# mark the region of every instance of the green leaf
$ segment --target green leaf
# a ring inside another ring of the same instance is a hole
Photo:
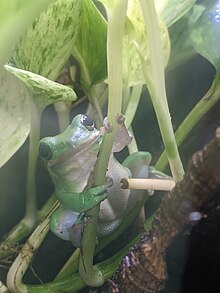
[[[13,56],[13,59],[17,67],[38,74],[42,75],[52,80],[55,80],[64,66],[71,54],[72,48],[79,31],[82,1],[72,0],[58,0],[49,5],[46,11],[40,14],[39,18],[36,19],[28,29],[18,45]]]
[[[50,80],[40,75],[20,69],[15,68],[7,65],[5,65],[5,68],[19,79],[24,82],[26,86],[30,89],[33,94],[33,96],[35,103],[41,108],[39,109],[44,109],[47,105],[52,104],[59,101],[73,101],[77,99],[75,92],[69,87],[63,85]]]
[[[140,84],[145,84],[145,80],[142,69],[140,59],[137,53],[134,43],[137,43],[142,52],[144,53],[145,59],[149,59],[149,50],[145,32],[143,18],[142,14],[138,0],[128,1],[127,17],[125,26],[125,30],[123,40],[123,82],[125,86],[132,86]],[[164,67],[168,62],[170,50],[170,45],[168,32],[166,27],[163,21],[159,20],[160,25],[162,42],[163,46],[164,60]],[[106,6],[107,13],[111,13],[114,8],[114,3],[110,0],[99,0]]]
[[[80,82],[85,91],[87,89],[92,85],[95,84],[105,79],[107,74],[106,48],[107,30],[107,26],[106,22],[95,6],[91,0],[85,0],[81,1],[82,5],[82,12],[80,18],[80,30],[73,49],[73,56],[76,58],[80,65],[81,72],[80,77]]]
[[[5,1],[1,1],[0,6],[0,66],[2,66],[10,55],[16,43],[24,31],[27,25],[31,23],[36,16],[44,9],[46,8],[48,4],[52,0],[19,0],[21,1],[15,0],[9,0]]]
[[[193,46],[191,37],[190,37],[194,26],[196,22],[204,10],[204,7],[200,5],[194,5],[191,10],[182,17],[182,18],[169,28],[170,37],[171,41],[171,53],[170,60],[168,65],[170,69],[181,64],[185,62],[197,54]]]
[[[149,51],[148,42],[145,31],[143,18],[138,1],[132,1],[132,5],[128,6],[127,16],[128,20],[126,24],[125,30],[125,34],[123,40],[123,69],[124,83],[128,86],[132,86],[140,84],[145,84],[145,80],[139,56],[135,47],[134,43],[138,44],[139,48],[143,53],[145,57],[145,60],[149,59]],[[159,21],[163,50],[164,68],[168,62],[170,50],[170,44],[168,32],[166,27],[164,23],[160,18]]]
[[[8,72],[2,70],[0,84],[0,131],[1,135],[0,154],[0,167],[4,165],[8,160],[18,149],[22,145],[26,139],[29,133],[30,124],[29,123],[29,112],[27,100],[27,92],[23,84]]]
[[[194,47],[196,51],[212,63],[218,72],[220,69],[220,48],[219,44],[220,36],[220,6],[219,1],[215,1],[215,4],[213,4],[205,10],[201,16],[196,23],[191,35]]]
[[[186,13],[187,13],[194,4],[197,1],[195,0],[174,0],[176,1],[170,0],[155,0],[155,2],[157,13],[158,13],[165,23],[167,27],[169,27],[178,20]]]

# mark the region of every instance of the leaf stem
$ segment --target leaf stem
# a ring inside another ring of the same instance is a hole
[[[7,287],[1,282],[1,279],[0,282],[0,293],[9,293],[9,291]]]
[[[219,100],[220,98],[220,85],[219,81],[220,79],[220,75],[218,74],[217,73],[210,88],[206,94],[200,100],[186,117],[179,127],[178,128],[175,134],[177,145],[178,146],[180,146],[187,136],[192,129]],[[167,165],[167,158],[166,151],[163,151],[163,152],[160,157],[155,166],[156,169],[161,170],[161,171],[165,169]]]
[[[9,246],[14,243],[18,242],[29,234],[33,229],[36,225],[38,221],[38,214],[36,196],[36,185],[35,181],[37,158],[38,156],[37,149],[40,136],[40,124],[41,110],[35,105],[34,100],[32,95],[30,95],[29,103],[30,113],[30,132],[29,147],[28,160],[26,194],[26,210],[24,218],[12,229],[7,237],[4,241],[0,246],[0,254],[3,258],[7,253],[4,248],[5,246]]]
[[[126,107],[125,118],[125,124],[128,129],[130,127],[136,113],[137,108],[139,103],[142,91],[142,85],[136,85],[132,87],[131,93],[127,108]]]
[[[31,263],[32,261],[33,256],[35,255],[36,251],[40,246],[42,242],[49,230],[49,222],[51,214],[57,209],[59,203],[55,203],[50,209],[50,210],[45,219],[38,226],[26,242],[10,268],[7,277],[7,285],[9,289],[13,292],[27,292],[27,286],[22,281],[22,279],[27,269]]]
[[[37,211],[36,188],[36,167],[38,155],[38,151],[37,151],[40,138],[40,127],[41,111],[34,101],[34,95],[33,97],[30,95],[29,103],[30,107],[30,139],[29,144],[28,165],[27,174],[26,197],[26,211],[25,218],[29,220],[30,221],[30,225],[32,225],[32,229],[35,225],[37,220]]]
[[[60,132],[63,132],[68,125],[69,125],[70,121],[70,120],[71,102],[59,101],[61,102],[54,103],[54,107],[56,111],[58,116],[59,128]]]
[[[141,62],[145,78],[151,97],[152,101],[156,114],[158,122],[162,137],[166,150],[167,155],[171,170],[173,176],[175,181],[180,181],[183,177],[184,172],[176,143],[171,121],[166,95],[165,83],[164,70],[164,66],[160,33],[159,24],[158,26],[157,16],[153,0],[139,0],[141,6],[145,24],[145,28],[149,45],[150,59],[150,65],[148,65],[146,60],[140,55]],[[141,53],[139,50],[139,56]]]
[[[112,15],[110,16],[108,26],[107,47],[108,69],[109,96],[108,113],[108,120],[112,125],[112,132],[105,135],[103,140],[103,144],[100,151],[100,154],[95,167],[95,186],[104,184],[106,179],[106,172],[115,134],[117,130],[117,122],[116,120],[117,114],[121,112],[122,96],[122,41],[127,4],[127,0],[118,0]],[[93,258],[95,249],[97,220],[99,211],[99,206],[98,206],[88,212],[90,216],[92,216],[93,221],[87,225],[85,227],[82,240],[81,251],[79,263],[79,272],[81,277],[86,284],[97,287],[104,283],[104,279],[101,271],[97,270],[97,267],[93,267]]]

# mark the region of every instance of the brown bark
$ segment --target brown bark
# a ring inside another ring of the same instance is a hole
[[[152,225],[152,230],[150,234],[144,236],[140,243],[131,249],[126,257],[122,261],[118,270],[111,280],[108,281],[104,292],[114,292],[127,293],[131,292],[156,293],[163,289],[166,278],[166,265],[164,256],[167,248],[173,240],[183,229],[190,222],[189,215],[193,212],[198,210],[203,216],[208,202],[215,201],[215,195],[220,189],[220,127],[216,132],[216,138],[204,147],[202,151],[196,152],[189,163],[188,168],[183,180],[170,192],[165,195],[157,212],[155,213]]]

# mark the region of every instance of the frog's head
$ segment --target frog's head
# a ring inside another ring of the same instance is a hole
[[[56,136],[52,137],[46,137],[41,140],[39,146],[39,155],[49,164],[47,165],[51,167],[55,165],[65,163],[70,159],[77,156],[77,155],[88,151],[88,155],[92,153],[97,154],[101,144],[102,140],[102,131],[100,131],[95,128],[93,120],[86,115],[80,114],[74,117],[70,125],[60,134]]]

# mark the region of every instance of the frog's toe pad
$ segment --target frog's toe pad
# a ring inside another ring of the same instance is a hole
[[[69,241],[70,239],[70,235],[69,235],[71,227],[74,225],[78,218],[78,213],[63,208],[59,208],[52,216],[50,222],[50,228],[53,233],[58,237],[64,240]]]

